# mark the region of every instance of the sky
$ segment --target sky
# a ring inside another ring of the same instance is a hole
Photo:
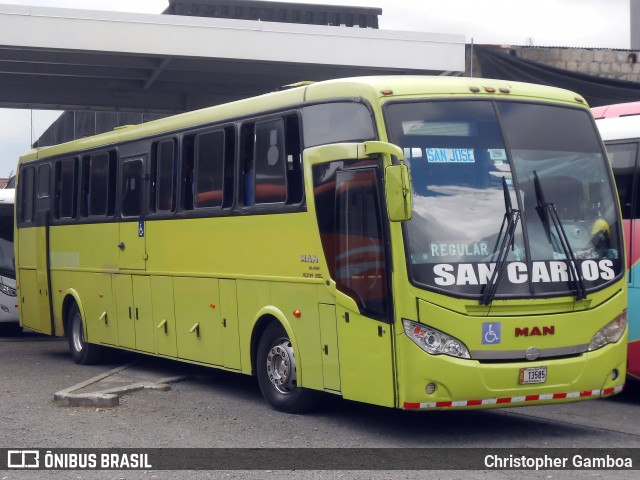
[[[380,7],[383,11],[379,21],[381,30],[404,30],[465,35],[467,43],[486,44],[501,44],[626,49],[630,47],[630,26],[629,6],[630,0],[492,0],[487,2],[478,0],[365,0],[299,0],[299,3],[314,3],[340,5]],[[16,161],[61,113],[53,111],[37,111],[0,109],[0,177],[5,177],[15,169]],[[168,0],[0,0],[1,3],[53,7],[147,13],[161,13],[168,5]]]

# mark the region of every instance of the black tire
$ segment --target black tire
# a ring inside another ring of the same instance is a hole
[[[70,309],[68,314],[67,329],[67,336],[70,352],[72,357],[77,364],[86,365],[96,364],[100,362],[102,358],[104,350],[101,346],[89,343],[85,339],[83,321],[78,305],[74,303]]]
[[[317,406],[319,393],[297,386],[297,375],[295,357],[290,339],[284,328],[278,323],[274,322],[267,327],[259,341],[256,360],[256,371],[261,392],[266,401],[276,410],[288,413],[301,413],[310,411]]]

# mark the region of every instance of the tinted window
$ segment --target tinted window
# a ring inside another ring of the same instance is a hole
[[[223,131],[216,131],[203,134],[197,136],[195,148],[196,155],[195,170],[195,183],[196,187],[195,198],[195,208],[208,207],[218,207],[222,205],[223,201],[224,167],[224,158],[225,144]]]
[[[324,144],[344,142],[353,142],[376,139],[372,115],[365,105],[358,103],[331,103],[308,106],[302,109],[303,121],[303,132],[305,148]]]
[[[38,167],[38,185],[37,194],[38,198],[44,198],[49,197],[50,181],[50,164],[43,164]]]
[[[284,129],[284,123],[282,119],[278,119],[265,122],[257,123],[255,130],[254,181],[255,195],[255,203],[277,203],[286,201],[286,175]]]
[[[159,212],[168,212],[173,210],[175,205],[175,142],[172,140],[160,142],[156,146],[152,172],[153,182],[152,187],[153,189],[152,200],[155,206],[155,210]]]
[[[14,212],[13,205],[0,204],[0,274],[15,279],[14,252],[13,244],[14,222]]]
[[[76,193],[75,183],[77,167],[77,159],[64,159],[57,163],[56,167],[57,171],[56,175],[57,195],[57,218],[71,218],[75,217],[75,205]]]
[[[122,167],[122,201],[121,212],[123,217],[135,217],[141,214],[143,206],[143,191],[144,165],[141,158],[124,161]]]
[[[83,161],[83,171],[82,198],[87,201],[86,209],[88,216],[101,216],[112,215],[114,210],[115,200],[113,193],[115,188],[115,156],[106,152],[92,155]]]
[[[19,184],[21,193],[21,219],[23,223],[29,223],[33,222],[34,212],[34,167],[25,167],[22,172]]]
[[[241,153],[242,179],[240,184],[241,190],[241,200],[244,205],[281,203],[292,204],[299,204],[303,199],[303,185],[301,161],[301,147],[299,119],[297,115],[289,115],[285,117],[261,122],[244,124],[241,133]]]
[[[634,209],[634,198],[632,194],[634,179],[634,167],[636,163],[638,144],[634,142],[632,143],[610,144],[606,146],[609,158],[613,169],[620,201],[623,218],[628,219],[639,214],[638,209]]]

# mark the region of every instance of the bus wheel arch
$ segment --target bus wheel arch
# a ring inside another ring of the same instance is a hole
[[[288,330],[279,319],[272,315],[263,315],[256,323],[253,331],[251,344],[252,358],[252,372],[257,376],[260,389],[263,396],[270,406],[277,410],[289,413],[301,413],[311,410],[316,406],[318,393],[298,386],[297,379],[299,375],[299,356],[297,359],[295,342]]]
[[[102,358],[104,349],[100,345],[92,344],[86,341],[85,328],[86,330],[86,322],[85,317],[82,313],[79,304],[73,296],[68,296],[63,303],[63,308],[65,332],[68,341],[70,353],[76,364],[87,365],[99,363]]]

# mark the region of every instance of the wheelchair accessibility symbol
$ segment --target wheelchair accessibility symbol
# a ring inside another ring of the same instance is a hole
[[[482,329],[482,333],[483,337],[482,340],[482,344],[500,344],[501,338],[501,323],[497,322],[498,323],[483,323]]]

